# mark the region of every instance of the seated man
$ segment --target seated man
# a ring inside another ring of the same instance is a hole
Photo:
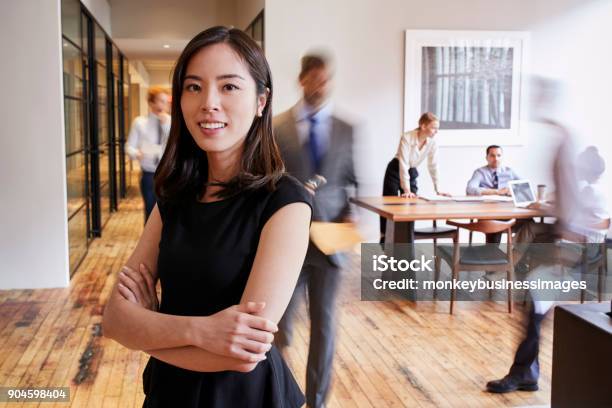
[[[507,182],[519,179],[519,176],[509,167],[502,166],[502,159],[503,151],[501,147],[497,145],[489,145],[486,150],[486,155],[487,165],[476,169],[473,174],[467,185],[466,192],[467,195],[510,195],[510,191]],[[486,243],[500,243],[502,234],[497,233],[495,234],[486,234]]]
[[[487,165],[476,169],[473,174],[467,185],[466,192],[467,195],[511,195],[507,184],[510,181],[519,179],[519,176],[509,167],[502,166],[502,158],[503,152],[501,147],[497,145],[492,145],[487,147],[486,154]]]

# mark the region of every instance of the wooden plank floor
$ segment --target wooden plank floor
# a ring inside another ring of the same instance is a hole
[[[338,317],[338,330],[333,389],[329,403],[330,407],[490,407],[545,406],[549,405],[552,346],[552,318],[545,320],[542,331],[540,391],[534,393],[520,392],[503,395],[492,395],[483,391],[485,381],[505,375],[510,365],[515,348],[521,336],[523,312],[520,305],[512,315],[506,314],[503,302],[460,302],[455,316],[449,316],[447,302],[416,304],[404,301],[384,302],[360,302],[359,259],[353,255],[349,268],[344,271]],[[101,336],[100,324],[102,311],[118,270],[135,246],[142,229],[142,206],[136,191],[132,191],[129,199],[125,200],[106,226],[103,237],[93,242],[85,259],[67,289],[0,291],[0,386],[71,387],[71,403],[39,404],[44,407],[63,406],[86,407],[137,407],[142,405],[143,397],[141,375],[148,357],[144,353],[133,352]],[[303,390],[309,328],[303,304],[297,319],[294,344],[287,351],[288,362]],[[10,406],[38,406],[37,402]]]

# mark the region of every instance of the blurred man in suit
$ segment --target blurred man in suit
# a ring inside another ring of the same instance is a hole
[[[329,60],[323,55],[310,54],[302,58],[299,79],[304,97],[291,109],[277,116],[274,121],[274,133],[288,172],[305,184],[320,174],[328,181],[314,192],[314,204],[313,221],[336,222],[347,221],[350,217],[347,188],[357,185],[353,163],[353,127],[335,116],[329,101],[332,75]],[[328,257],[316,247],[311,240],[299,280],[291,302],[279,325],[279,332],[276,336],[276,345],[282,350],[290,344],[293,315],[300,296],[304,289],[308,290],[309,311],[311,322],[311,329],[306,382],[306,402],[309,407],[320,407],[324,405],[330,387],[336,328],[334,317],[336,299],[339,286],[342,257],[337,254]]]

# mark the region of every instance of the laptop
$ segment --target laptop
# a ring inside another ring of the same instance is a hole
[[[526,180],[515,180],[510,182],[508,184],[512,198],[516,207],[525,208],[536,201],[535,195],[532,187],[530,181]]]

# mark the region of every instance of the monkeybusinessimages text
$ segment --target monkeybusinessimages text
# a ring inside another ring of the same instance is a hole
[[[460,280],[456,279],[446,280],[428,280],[409,278],[392,278],[388,279],[381,277],[372,280],[372,285],[375,290],[416,290],[420,289],[427,290],[448,290],[453,289],[474,292],[478,290],[508,290],[552,290],[566,293],[575,290],[585,290],[587,286],[585,281],[554,279],[505,280],[507,279],[493,280],[480,279],[476,280]],[[397,259],[392,256],[382,255],[372,255],[372,272],[433,272],[435,259],[424,255],[411,260],[403,259]]]

